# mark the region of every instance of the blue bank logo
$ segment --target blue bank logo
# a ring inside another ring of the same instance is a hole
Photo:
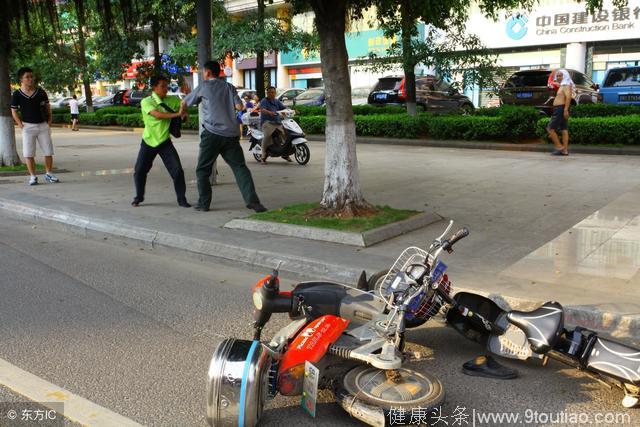
[[[528,18],[524,15],[514,15],[507,21],[506,26],[506,32],[509,37],[514,40],[520,40],[526,35],[527,31],[527,26]]]

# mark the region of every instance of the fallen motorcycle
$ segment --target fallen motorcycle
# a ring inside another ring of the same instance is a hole
[[[265,400],[279,393],[288,396],[304,395],[306,404],[319,388],[331,388],[339,404],[352,416],[372,426],[384,426],[391,410],[402,409],[410,411],[416,408],[426,411],[439,406],[444,401],[444,391],[441,382],[429,374],[417,372],[404,366],[408,359],[416,358],[416,354],[405,351],[405,315],[422,291],[422,287],[407,286],[395,293],[393,301],[386,301],[370,293],[352,287],[330,282],[302,282],[291,291],[285,292],[279,289],[278,268],[272,274],[259,281],[253,290],[254,316],[254,340],[225,339],[215,349],[208,373],[207,396],[207,420],[211,426],[253,426],[259,421]],[[293,321],[281,330],[267,343],[260,341],[262,330],[274,313],[288,313]],[[306,376],[311,374],[317,379],[311,390],[305,390]],[[311,401],[308,409],[313,410],[316,401]],[[392,311],[385,313],[387,305]]]
[[[407,327],[414,327],[422,324],[435,315],[435,310],[443,309],[447,323],[464,336],[486,347],[490,353],[504,357],[523,360],[540,358],[545,366],[549,359],[557,360],[580,370],[609,387],[619,387],[624,391],[623,406],[628,408],[640,406],[640,350],[600,336],[595,332],[579,326],[573,329],[565,329],[564,324],[564,308],[557,302],[547,302],[533,311],[505,311],[490,299],[473,293],[461,292],[451,296],[451,283],[444,272],[447,266],[438,259],[443,249],[452,253],[452,244],[469,234],[467,229],[460,230],[449,239],[442,240],[452,227],[452,220],[446,231],[432,243],[428,251],[413,247],[406,249],[400,259],[406,259],[404,264],[396,262],[390,270],[377,273],[370,279],[368,286],[379,296],[389,302],[386,311],[394,310],[392,303],[396,295],[406,284],[423,289],[424,294],[413,300],[416,305],[407,309]]]

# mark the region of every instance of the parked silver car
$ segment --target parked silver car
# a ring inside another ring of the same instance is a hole
[[[299,88],[283,88],[281,89],[277,89],[276,94],[276,98],[280,100],[285,106],[289,107],[294,105],[294,99],[299,95],[305,91],[305,89]]]

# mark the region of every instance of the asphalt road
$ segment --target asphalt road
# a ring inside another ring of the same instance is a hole
[[[217,341],[226,336],[250,337],[251,309],[250,288],[265,273],[232,266],[177,259],[115,242],[88,240],[0,216],[0,358],[20,368],[115,412],[145,425],[172,426],[205,426],[205,377],[212,351]],[[414,368],[430,372],[442,380],[447,396],[439,425],[471,425],[478,413],[518,413],[521,420],[501,423],[505,425],[570,425],[571,416],[590,420],[595,425],[640,425],[640,410],[626,410],[619,405],[623,393],[616,390],[610,391],[582,374],[552,362],[546,367],[506,362],[520,371],[520,379],[501,381],[463,376],[460,371],[461,364],[482,351],[434,319],[428,327],[411,331],[407,338],[432,355],[427,360],[414,364]],[[269,403],[261,425],[268,426],[309,425],[359,425],[332,402],[330,393],[322,393],[317,419],[313,420],[299,408],[299,399],[278,397]],[[23,399],[0,384],[0,402]],[[285,317],[278,317],[265,332],[265,337],[287,322]],[[498,421],[481,423],[477,417],[474,425],[499,425]],[[295,282],[285,276],[282,283],[285,289]]]

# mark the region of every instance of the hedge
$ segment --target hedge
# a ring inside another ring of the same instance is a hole
[[[572,106],[570,112],[571,117],[575,118],[596,117],[625,116],[640,114],[640,106],[631,105],[609,104],[601,104],[585,104]]]
[[[357,105],[353,106],[354,115],[369,115],[392,114],[401,114],[406,113],[406,108],[399,106],[379,106],[364,104],[366,105]],[[298,111],[300,116],[322,116],[326,115],[326,106],[297,106],[290,107]]]
[[[140,114],[140,108],[131,106],[113,106],[101,108],[95,111],[95,114],[99,115],[112,114],[125,115],[132,114],[136,114],[134,113]],[[83,113],[86,114],[92,114],[90,113]]]
[[[457,139],[476,140],[483,139],[500,140],[510,138],[505,121],[499,117],[453,116],[436,116],[428,114],[420,114],[414,117],[403,115],[375,115],[355,116],[356,132],[358,136],[367,136],[401,138],[412,138],[427,136],[437,139]],[[305,116],[296,118],[307,134],[323,134],[325,129],[325,116]]]
[[[472,116],[498,117],[503,120],[506,127],[506,138],[515,139],[530,138],[535,135],[537,122],[541,117],[540,111],[533,107],[522,106],[502,105],[501,107],[495,108],[481,108],[473,111]]]
[[[594,145],[629,144],[635,145],[640,144],[640,114],[624,116],[573,118],[569,120],[568,127],[570,139],[570,144]],[[549,122],[549,118],[543,118],[538,121],[537,126],[537,135],[548,141],[546,127]]]
[[[453,139],[476,140],[504,140],[510,138],[510,131],[505,121],[500,117],[464,116],[440,116],[431,118],[428,123],[428,136],[435,139]]]

